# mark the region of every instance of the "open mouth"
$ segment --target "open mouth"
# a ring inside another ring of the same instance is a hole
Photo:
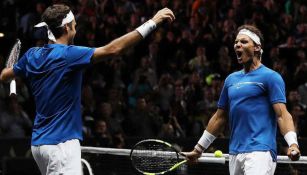
[[[236,53],[238,61],[239,60],[243,59],[241,58],[242,54],[242,51],[238,51],[237,49]]]

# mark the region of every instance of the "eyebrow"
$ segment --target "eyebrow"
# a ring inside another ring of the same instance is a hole
[[[238,39],[235,39],[235,42],[240,41],[250,41],[246,38],[242,38]],[[252,40],[251,39],[251,41],[252,41]]]

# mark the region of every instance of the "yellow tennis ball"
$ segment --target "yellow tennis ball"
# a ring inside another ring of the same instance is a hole
[[[214,156],[217,157],[222,157],[223,155],[222,151],[218,150],[217,149],[214,153]]]

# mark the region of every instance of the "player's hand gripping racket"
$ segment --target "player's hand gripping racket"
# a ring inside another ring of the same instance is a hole
[[[18,60],[21,47],[21,43],[19,39],[18,38],[12,49],[11,50],[11,51],[7,60],[6,67],[9,68],[13,67],[15,63],[17,63]],[[10,83],[10,95],[13,94],[17,95],[16,94],[16,83],[15,79],[12,79]]]
[[[160,175],[170,171],[174,170],[179,167],[188,161],[184,159],[184,154],[180,152],[170,144],[166,142],[159,140],[152,139],[148,139],[139,142],[133,147],[130,153],[130,158],[132,162],[133,167],[138,171],[143,174],[148,175]],[[199,158],[197,162],[208,162],[207,158]],[[220,161],[216,161],[213,163],[225,163],[225,159],[220,159]]]

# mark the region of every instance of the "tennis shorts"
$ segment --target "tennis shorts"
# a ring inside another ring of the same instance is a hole
[[[238,154],[236,155],[229,155],[229,169],[230,175],[274,175],[275,170],[276,166],[276,162],[273,162],[273,160],[270,152],[268,151],[262,151],[264,152],[258,151],[254,151],[256,152]]]
[[[60,143],[56,145],[49,145],[31,146],[31,150],[34,158],[39,168],[42,175],[82,175],[81,154],[81,149],[79,140],[75,139],[74,139],[61,143]]]

